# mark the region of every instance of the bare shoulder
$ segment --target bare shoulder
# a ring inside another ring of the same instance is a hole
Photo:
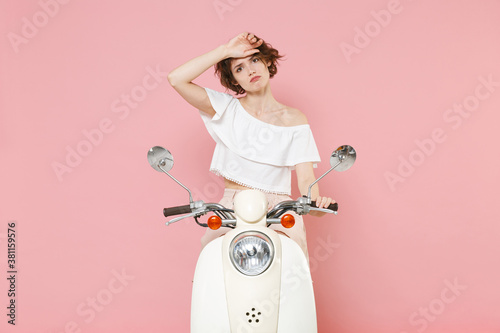
[[[308,122],[307,118],[304,113],[303,113],[299,110],[295,108],[289,107],[286,108],[285,117],[283,118],[287,119],[285,121],[287,124],[287,126],[296,126],[301,125],[308,124]]]

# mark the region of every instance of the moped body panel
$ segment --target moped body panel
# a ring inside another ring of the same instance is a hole
[[[207,333],[212,332],[229,333],[231,332],[229,323],[228,306],[226,299],[226,293],[224,281],[224,274],[221,251],[222,247],[222,236],[208,243],[200,254],[196,267],[193,283],[191,311],[191,333]]]
[[[317,324],[314,294],[311,276],[308,262],[304,253],[297,243],[285,236],[279,235],[282,246],[282,259],[280,301],[278,328],[278,333],[317,333]]]
[[[234,229],[225,235],[222,246],[222,260],[224,269],[226,293],[228,304],[228,309],[231,326],[231,332],[239,332],[243,333],[250,332],[254,333],[267,332],[277,332],[279,311],[281,280],[281,242],[280,238],[276,232],[263,226],[245,226]],[[274,256],[271,265],[262,274],[255,276],[248,276],[238,271],[234,266],[230,258],[230,245],[233,239],[249,232],[258,232],[263,234],[270,238],[274,248]]]
[[[266,227],[265,218],[267,203],[266,197],[258,191],[251,190],[242,192],[235,197],[235,211],[237,218],[236,228],[209,243],[201,252],[196,268],[193,284],[191,315],[191,333],[230,333],[313,333],[317,332],[315,302],[308,262],[301,248],[292,240]],[[274,255],[270,266],[261,274],[254,276],[245,275],[236,269],[231,260],[230,248],[233,240],[243,234],[256,232],[263,234],[269,238],[274,248]]]
[[[228,333],[265,332],[290,333],[317,332],[315,301],[309,265],[301,248],[292,240],[265,227],[246,227],[234,229],[227,234],[212,241],[202,250],[197,264],[194,279],[191,312],[191,333]],[[261,275],[250,277],[244,275],[235,269],[229,258],[229,245],[234,237],[245,231],[257,231],[265,233],[272,240],[275,247],[275,257],[270,267]]]

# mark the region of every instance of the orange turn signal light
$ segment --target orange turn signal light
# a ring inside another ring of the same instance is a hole
[[[212,216],[208,219],[208,223],[207,223],[209,228],[213,230],[216,230],[220,228],[222,224],[222,221],[220,217],[215,215],[213,216]]]
[[[295,222],[295,219],[293,215],[290,214],[286,214],[281,217],[281,222],[282,226],[286,228],[290,228],[294,226]]]

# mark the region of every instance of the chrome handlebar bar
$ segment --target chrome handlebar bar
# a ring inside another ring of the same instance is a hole
[[[267,224],[277,224],[281,223],[281,216],[288,211],[293,211],[299,215],[305,215],[313,211],[318,211],[326,213],[332,213],[337,215],[337,204],[330,205],[333,209],[318,208],[312,206],[313,203],[306,197],[300,197],[297,201],[292,200],[280,202],[267,213]],[[231,226],[236,224],[236,219],[233,214],[235,210],[229,209],[218,203],[205,203],[202,201],[197,201],[191,204],[192,212],[188,214],[169,220],[166,224],[167,226],[189,217],[193,217],[196,219],[209,212],[213,212],[221,218],[223,226]],[[197,221],[201,226],[206,226],[208,225],[201,224]]]

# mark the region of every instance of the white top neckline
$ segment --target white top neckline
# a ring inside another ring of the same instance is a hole
[[[238,98],[234,98],[237,100],[238,104],[244,112],[242,112],[248,116],[248,117],[253,119],[256,121],[266,125],[281,128],[295,128],[303,126],[309,126],[309,124],[304,124],[289,126],[283,126],[271,124],[257,118],[249,113],[243,106]]]

